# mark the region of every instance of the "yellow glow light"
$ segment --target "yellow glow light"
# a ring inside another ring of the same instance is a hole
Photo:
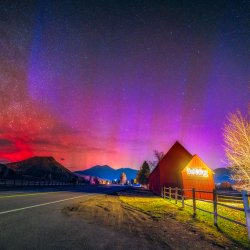
[[[187,174],[189,175],[193,175],[205,177],[208,177],[208,170],[195,168],[187,168]]]

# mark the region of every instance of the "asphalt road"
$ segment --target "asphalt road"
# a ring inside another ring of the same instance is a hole
[[[105,229],[88,223],[76,217],[69,217],[62,212],[63,208],[83,201],[87,199],[115,192],[125,187],[113,186],[80,186],[78,187],[49,188],[25,189],[0,191],[0,250],[19,249],[17,250],[44,249],[48,250],[53,249],[107,249],[112,246],[112,242],[105,242]],[[116,249],[119,249],[119,243],[118,241]]]

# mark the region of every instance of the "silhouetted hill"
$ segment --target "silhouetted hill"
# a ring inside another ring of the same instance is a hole
[[[215,176],[214,174],[214,179],[215,183],[229,182],[232,183],[234,182],[230,179],[231,172],[230,169],[226,168],[218,168],[214,170]]]
[[[11,169],[6,166],[7,165],[0,164],[0,178],[13,178],[17,177],[17,174]]]
[[[100,178],[110,180],[119,179],[123,171],[126,175],[128,180],[133,179],[135,179],[138,171],[130,168],[126,168],[114,169],[109,166],[106,165],[102,166],[97,165],[86,170],[78,171],[77,171],[74,173],[91,176],[95,176]]]
[[[58,180],[70,180],[76,178],[75,174],[73,173],[58,162],[52,157],[33,157],[19,162],[11,163],[6,164],[6,166],[14,171],[17,175],[25,177],[29,177],[45,179]]]

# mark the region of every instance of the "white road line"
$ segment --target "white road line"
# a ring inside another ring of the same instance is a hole
[[[54,192],[40,192],[34,193],[36,192],[32,193],[23,193],[12,195],[6,195],[0,196],[0,199],[11,198],[23,197],[32,196],[40,195],[49,194],[54,194],[58,192],[58,191]]]
[[[61,200],[45,203],[40,204],[26,207],[16,209],[0,212],[0,216],[1,215],[14,212],[20,211],[33,208],[44,206],[48,205],[62,202],[70,200],[77,199],[83,197],[90,196],[92,195],[93,197],[93,194],[89,194],[87,195],[83,195],[69,198]]]

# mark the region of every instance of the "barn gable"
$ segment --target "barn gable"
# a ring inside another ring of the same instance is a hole
[[[181,181],[179,177],[179,173],[187,164],[190,160],[191,160],[192,156],[179,142],[176,142],[170,149],[163,158],[159,164],[161,176],[160,174],[160,181],[161,185],[165,185],[174,187],[179,185]]]
[[[214,172],[204,163],[200,157],[196,154],[197,155],[194,155],[190,161],[181,172],[182,172],[183,175],[185,171],[187,174],[201,176],[201,177],[204,176],[204,178],[210,174],[214,174]]]
[[[214,188],[214,183],[213,176],[214,172],[204,163],[198,155],[194,155],[190,161],[186,166],[181,172],[182,179],[183,185],[183,189],[189,190],[193,188],[197,190],[205,191],[209,191],[212,192]],[[212,194],[210,193],[197,192],[196,195],[197,197],[211,200],[212,198]],[[189,197],[192,197],[192,193],[189,191],[185,191],[185,195]]]

